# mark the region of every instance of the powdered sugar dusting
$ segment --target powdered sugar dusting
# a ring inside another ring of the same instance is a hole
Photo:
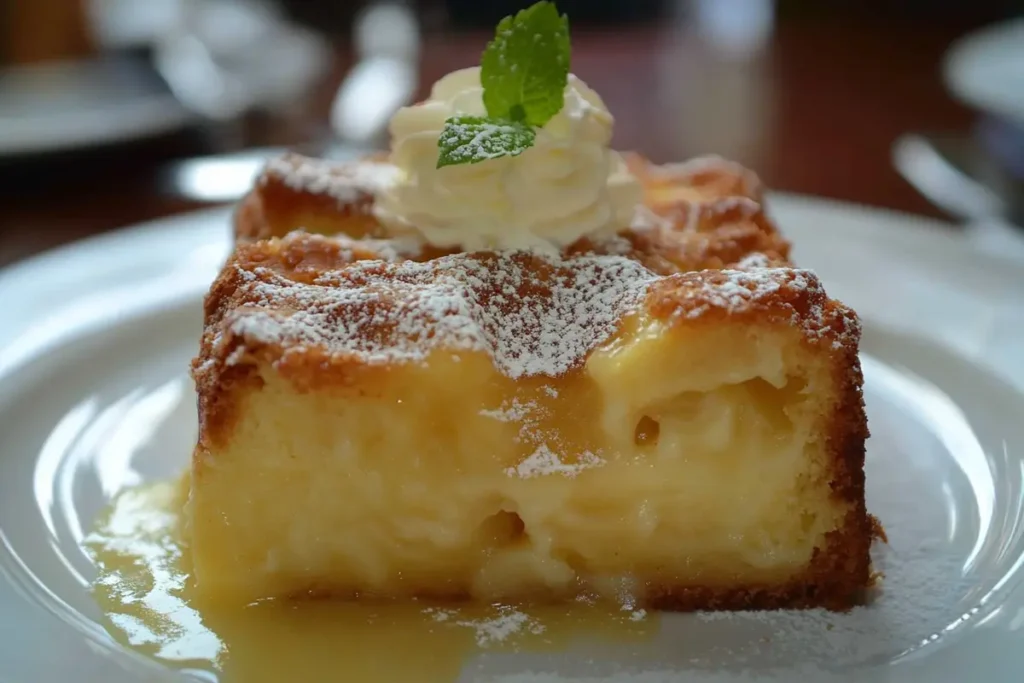
[[[373,197],[394,183],[399,175],[399,170],[392,163],[361,160],[346,162],[335,162],[293,154],[287,154],[270,161],[264,172],[265,176],[275,177],[294,190],[330,196],[343,203],[351,203],[367,197]]]
[[[545,421],[551,417],[547,404],[539,401],[514,397],[505,400],[499,408],[479,411],[480,415],[497,421],[519,425],[519,430],[513,439],[516,444],[524,444],[533,450],[515,466],[505,469],[506,476],[525,479],[553,475],[558,475],[573,478],[585,470],[603,466],[605,461],[600,454],[564,442],[558,428],[545,426]],[[558,398],[557,390],[549,386],[541,386],[538,391],[550,398]]]
[[[519,424],[520,429],[515,439],[516,443],[533,442],[544,435],[540,425],[542,421],[549,416],[549,412],[541,402],[516,396],[504,401],[498,409],[480,410],[479,415],[503,422]],[[543,393],[551,395],[546,389],[542,389]],[[551,389],[556,395],[558,390]]]
[[[750,270],[758,268],[765,268],[769,267],[770,260],[765,254],[758,252],[754,252],[743,257],[736,265],[736,270]]]
[[[496,605],[493,609],[493,615],[473,619],[463,618],[458,609],[427,608],[422,611],[435,622],[458,627],[471,629],[474,633],[476,644],[480,647],[484,648],[502,643],[514,636],[527,634],[538,635],[545,631],[545,626],[535,618],[507,605]]]
[[[527,420],[535,406],[530,404],[521,402],[519,399],[515,398],[496,409],[486,410],[479,411],[479,415],[507,423],[521,423]]]
[[[949,578],[959,576],[963,559],[939,552],[935,543],[918,543],[906,538],[909,543],[900,547],[878,547],[874,552],[875,568],[885,573],[880,593],[873,604],[842,614],[818,610],[753,613],[702,613],[698,618],[706,624],[721,623],[731,629],[755,629],[765,636],[724,652],[733,663],[784,659],[787,653],[831,663],[837,666],[851,666],[898,654],[900,647],[911,648],[921,645],[946,626],[944,619],[959,593],[966,588],[966,581]],[[918,642],[898,640],[916,632],[920,633]]]
[[[752,267],[748,270],[734,270],[708,271],[699,286],[679,291],[679,299],[685,304],[678,309],[679,316],[687,318],[698,318],[714,308],[731,313],[747,309],[761,302],[775,301],[781,309],[789,309],[792,324],[799,329],[806,339],[817,342],[834,334],[830,347],[837,350],[856,343],[861,333],[860,321],[852,310],[837,303],[830,304],[818,277],[810,270],[785,267]],[[799,308],[793,305],[789,298],[801,298],[804,304]]]
[[[751,302],[768,298],[784,287],[791,290],[820,289],[817,278],[811,271],[791,268],[754,268],[750,270],[726,270],[716,271],[714,279],[709,278],[702,286],[686,291],[682,298],[696,302],[697,305],[687,308],[685,315],[690,318],[699,317],[712,308],[717,308],[732,311],[748,306]]]
[[[645,205],[641,205],[635,208],[629,227],[632,232],[643,232],[655,230],[666,230],[671,229],[672,223],[670,220],[657,214],[651,209]],[[625,248],[630,249],[633,247],[627,239],[619,237],[625,242]]]
[[[252,303],[235,311],[226,322],[229,331],[258,343],[277,344],[291,351],[313,344],[336,354],[354,356],[369,364],[423,360],[434,349],[483,351],[490,354],[497,368],[510,378],[543,375],[557,377],[581,362],[589,351],[613,334],[621,317],[638,306],[654,276],[637,262],[622,257],[588,255],[565,260],[521,252],[476,255],[457,254],[425,263],[407,262],[388,264],[378,261],[359,261],[342,270],[323,273],[313,284],[297,283],[260,266],[240,274],[245,300]]]
[[[499,371],[511,379],[540,376],[557,377],[582,364],[593,349],[614,335],[622,318],[647,305],[654,314],[677,319],[695,319],[715,309],[732,314],[768,305],[778,312],[787,310],[807,339],[816,341],[834,333],[833,347],[846,347],[860,332],[854,313],[829,302],[816,276],[810,271],[785,267],[752,267],[748,270],[711,270],[658,277],[638,262],[623,256],[590,254],[564,258],[521,251],[456,254],[423,262],[405,261],[399,251],[382,249],[379,259],[355,261],[337,270],[301,271],[313,281],[297,281],[261,264],[233,265],[236,281],[232,304],[218,324],[209,330],[204,352],[231,366],[251,357],[235,351],[239,345],[262,344],[281,349],[279,361],[314,348],[340,361],[377,365],[424,361],[433,351],[444,350],[455,359],[463,350],[487,353]],[[198,374],[215,372],[217,364],[202,356],[196,364]]]
[[[742,190],[748,194],[752,194],[760,188],[760,181],[754,172],[740,164],[717,155],[703,155],[680,162],[651,166],[651,173],[656,177],[679,179],[691,183],[699,176],[706,175],[732,177],[739,177],[743,182]]]
[[[875,548],[876,567],[885,573],[880,594],[872,604],[842,615],[821,610],[700,614],[687,631],[698,636],[703,647],[688,658],[689,678],[698,683],[736,682],[759,680],[775,683],[788,683],[793,680],[831,681],[841,679],[837,671],[854,669],[863,672],[863,680],[876,680],[862,667],[883,666],[904,653],[934,644],[955,628],[957,622],[970,620],[977,608],[970,609],[956,620],[956,603],[969,591],[970,581],[962,576],[963,558],[940,548],[941,541],[920,541],[904,536],[889,547]],[[808,679],[796,677],[802,670],[816,674]]]
[[[516,476],[523,479],[556,474],[572,478],[578,475],[581,471],[603,465],[604,461],[596,455],[586,450],[578,456],[576,462],[566,464],[546,443],[540,445],[532,454],[521,462],[514,468],[510,468],[505,472],[509,476]]]
[[[330,236],[312,235],[300,229],[291,232],[281,238],[282,245],[286,247],[295,242],[306,243],[312,240],[325,240],[338,249],[338,258],[344,262],[352,262],[365,258],[366,253],[372,254],[376,259],[394,263],[417,258],[423,253],[423,243],[417,240],[404,237],[385,238],[381,239],[365,237],[355,238],[343,233],[334,234]]]
[[[465,620],[456,622],[457,625],[474,629],[477,645],[481,647],[486,647],[506,640],[510,637],[517,634],[528,633],[536,635],[544,632],[545,626],[528,615],[513,608],[503,606],[496,617],[479,620]]]
[[[753,220],[763,210],[761,204],[754,200],[744,196],[726,196],[691,202],[679,205],[674,208],[674,220],[680,222],[683,234],[699,232],[706,225],[714,226],[717,231],[724,226]]]

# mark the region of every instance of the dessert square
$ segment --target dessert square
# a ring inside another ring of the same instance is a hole
[[[854,606],[871,582],[869,551],[875,527],[864,506],[864,443],[867,436],[858,353],[860,327],[855,313],[827,296],[814,273],[791,266],[788,246],[763,211],[754,176],[717,159],[664,168],[630,157],[644,184],[645,201],[632,225],[606,240],[581,239],[555,255],[516,251],[460,252],[385,238],[372,214],[373,188],[357,196],[331,188],[338,178],[364,177],[362,170],[289,157],[272,164],[238,213],[238,245],[207,297],[201,351],[192,366],[199,393],[200,436],[191,467],[190,542],[197,588],[217,600],[248,601],[266,597],[433,598],[512,601],[609,599],[674,610]]]

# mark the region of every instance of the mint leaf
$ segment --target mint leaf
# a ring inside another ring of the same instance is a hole
[[[481,80],[487,117],[457,116],[447,119],[438,141],[439,153],[437,167],[478,162],[499,157],[519,155],[535,143],[535,128],[543,126],[563,108],[570,63],[570,43],[567,17],[559,14],[553,3],[543,0],[498,23],[495,36],[484,51],[481,61]]]
[[[483,100],[489,117],[521,122],[539,127],[544,125],[562,109],[570,64],[570,44],[568,18],[560,14],[551,2],[541,1],[511,17],[504,18],[497,27],[495,37],[484,50],[481,61],[481,80],[483,87]]]
[[[470,164],[504,156],[517,156],[534,144],[535,133],[532,128],[520,122],[472,116],[456,116],[447,119],[438,141],[439,155],[436,168],[452,165]]]

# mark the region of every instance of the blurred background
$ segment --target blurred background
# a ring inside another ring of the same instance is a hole
[[[0,266],[70,240],[154,217],[237,200],[267,157],[287,147],[340,159],[387,145],[386,123],[394,109],[423,97],[435,80],[454,68],[476,64],[497,19],[531,3],[527,0],[417,0],[377,2],[346,0],[0,0]],[[599,91],[617,119],[615,147],[637,150],[662,163],[712,151],[753,167],[775,189],[813,194],[967,221],[996,219],[1010,227],[1024,222],[1024,2],[1012,0],[560,0],[572,23],[573,71]]]

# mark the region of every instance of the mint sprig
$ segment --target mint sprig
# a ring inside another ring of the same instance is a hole
[[[560,16],[554,5],[548,2],[539,2],[511,17],[507,17],[498,24],[495,37],[484,50],[481,61],[481,79],[484,90],[483,99],[489,116],[524,122],[533,126],[543,126],[562,109],[570,62],[570,42],[567,16]]]
[[[438,141],[439,153],[437,167],[478,162],[503,156],[519,155],[535,143],[535,127],[542,127],[563,108],[570,63],[571,49],[567,16],[559,14],[553,3],[543,0],[499,22],[493,41],[488,43],[481,60],[481,79],[486,117],[455,116],[448,119]]]

